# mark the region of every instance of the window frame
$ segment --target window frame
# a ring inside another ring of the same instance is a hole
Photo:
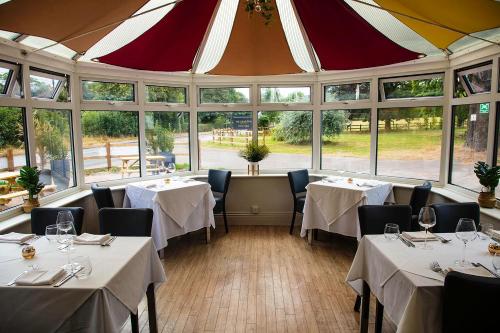
[[[445,85],[445,72],[432,72],[434,73],[420,74],[409,75],[390,77],[382,77],[378,79],[378,86],[379,102],[413,101],[432,100],[442,99],[446,96]],[[441,78],[443,82],[443,96],[430,96],[416,97],[394,98],[386,98],[384,83],[389,83],[403,81],[423,80],[428,79],[433,79],[436,78]]]
[[[108,79],[96,77],[80,77],[79,80],[80,104],[83,105],[87,105],[94,104],[107,105],[109,108],[109,105],[115,106],[128,105],[139,105],[138,96],[138,90],[139,86],[137,81],[126,80],[114,79]],[[133,89],[133,93],[134,101],[124,101],[102,100],[86,100],[82,97],[84,96],[83,83],[84,81],[88,81],[106,83],[117,83],[132,84]]]
[[[357,80],[337,82],[329,82],[321,84],[321,105],[330,105],[340,104],[363,103],[371,103],[371,98],[372,84],[371,79],[360,79],[362,80]],[[369,95],[367,99],[357,99],[359,100],[354,99],[344,100],[326,101],[326,87],[331,86],[337,86],[353,84],[360,84],[367,82],[369,85],[370,91]]]
[[[161,83],[155,82],[145,81],[143,82],[144,90],[144,105],[156,106],[177,107],[185,107],[190,105],[190,95],[189,86],[184,84],[167,83],[165,82]],[[146,95],[146,91],[148,86],[164,87],[177,88],[183,88],[185,91],[185,103],[179,103],[157,102],[148,102]]]
[[[228,84],[222,84],[220,85],[197,85],[196,87],[197,99],[197,108],[210,107],[222,107],[220,106],[227,107],[238,107],[253,106],[253,99],[252,84],[243,84],[239,85],[239,84],[234,85]],[[249,88],[249,99],[248,103],[202,103],[201,98],[202,98],[201,89],[216,89],[219,88]],[[232,111],[231,109],[226,111]],[[204,110],[200,112],[205,112]]]
[[[15,96],[12,96],[16,82],[17,82],[16,78],[22,73],[21,70],[21,65],[0,59],[0,67],[2,67],[8,69],[13,72],[9,73],[9,74],[7,78],[6,83],[7,88],[5,93],[0,93],[0,98],[12,98]],[[19,98],[24,98],[25,95],[22,90],[22,85],[21,87],[21,95],[23,95]]]
[[[264,107],[275,106],[283,106],[289,108],[289,107],[294,108],[297,106],[309,106],[313,105],[314,101],[314,88],[312,84],[305,84],[301,85],[295,84],[257,84],[257,106],[261,108]],[[310,102],[262,102],[262,98],[261,89],[263,88],[309,88],[310,92],[309,97],[310,95]],[[258,111],[264,111],[259,109]],[[295,111],[300,111],[299,109]]]
[[[55,72],[38,68],[39,67],[31,67],[31,65],[29,69],[30,87],[30,95],[33,100],[56,102],[64,87],[64,84],[67,84],[68,90],[68,96],[70,96],[70,100],[66,102],[71,102],[71,96],[70,77],[69,75]],[[59,82],[51,97],[50,98],[38,97],[33,96],[31,92],[31,75],[45,78],[59,80]]]
[[[470,97],[474,96],[481,95],[491,94],[492,90],[492,86],[490,86],[490,91],[481,92],[473,93],[467,80],[463,80],[463,76],[470,74],[490,70],[491,70],[493,74],[493,66],[492,62],[485,62],[473,66],[469,66],[459,69],[454,70],[453,81],[454,82],[453,89],[453,94],[455,93],[456,83],[456,77],[460,82],[467,95],[466,97]],[[458,97],[452,97],[455,98],[460,98]]]

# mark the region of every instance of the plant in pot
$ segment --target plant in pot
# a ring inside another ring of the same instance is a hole
[[[35,167],[24,166],[20,170],[20,176],[16,179],[16,183],[26,190],[28,193],[28,198],[24,200],[23,209],[25,213],[30,213],[33,208],[39,206],[38,195],[43,189],[45,185],[39,181],[40,171]]]
[[[61,131],[54,130],[44,135],[44,144],[46,148],[47,156],[50,161],[50,168],[52,177],[56,179],[58,183],[62,183],[64,189],[69,186],[70,176],[70,161],[68,157],[68,146],[66,142],[65,143]]]
[[[10,189],[10,185],[8,181],[4,180],[0,180],[0,195],[4,195],[9,193]]]
[[[494,166],[490,167],[486,162],[480,161],[475,164],[474,168],[474,172],[479,180],[479,182],[483,187],[479,195],[478,201],[480,206],[486,208],[494,208],[496,204],[495,188],[498,186],[500,178],[500,166]]]
[[[175,156],[172,152],[174,148],[174,136],[173,132],[168,129],[158,125],[156,125],[150,133],[150,137],[149,139],[153,153],[165,157],[164,164],[166,167],[170,163],[175,163]]]
[[[260,145],[256,142],[252,141],[246,145],[244,149],[239,152],[239,156],[243,158],[249,162],[248,169],[248,175],[258,175],[260,171],[259,162],[267,157],[270,152],[268,147],[265,145]]]

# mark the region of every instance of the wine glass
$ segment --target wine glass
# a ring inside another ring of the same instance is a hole
[[[397,240],[399,237],[399,225],[394,223],[387,223],[386,225],[385,223],[384,234],[385,238],[388,240]]]
[[[59,251],[67,253],[67,264],[62,267],[71,273],[73,269],[71,262],[70,254],[73,249],[74,251],[73,245],[73,241],[76,236],[76,231],[73,222],[69,221],[65,221],[57,224],[57,237],[58,241],[61,245],[58,248]]]
[[[57,224],[65,222],[70,222],[74,223],[74,219],[72,214],[71,211],[67,210],[63,211],[59,211],[57,216],[56,223]]]
[[[57,240],[57,228],[58,230],[57,224],[54,224],[46,226],[45,231],[45,235],[47,240],[51,243],[56,240]]]
[[[419,213],[418,220],[419,225],[425,228],[425,235],[424,244],[422,248],[425,249],[432,249],[432,246],[428,245],[427,242],[427,237],[428,229],[436,225],[436,216],[433,208],[429,207],[422,207]]]
[[[455,262],[462,267],[467,265],[468,263],[466,260],[466,251],[467,243],[474,240],[477,236],[477,232],[475,223],[473,219],[465,218],[460,218],[456,228],[456,237],[464,242],[464,245],[462,255],[462,259]]]
[[[170,173],[174,173],[176,171],[176,167],[175,163],[171,162],[170,161],[167,165],[167,172]]]

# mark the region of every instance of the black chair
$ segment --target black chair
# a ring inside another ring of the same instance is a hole
[[[150,237],[151,235],[153,213],[152,209],[146,208],[137,209],[131,208],[103,208],[98,211],[99,218],[100,234],[106,234],[108,233],[114,236],[145,236]]]
[[[455,232],[458,222],[460,218],[469,218],[474,220],[477,228],[479,228],[480,218],[480,212],[479,205],[474,202],[470,202],[466,203],[452,203],[434,204],[430,206],[435,210],[436,218],[436,224],[433,228],[433,232],[440,233],[451,233]]]
[[[366,205],[358,207],[358,212],[361,234],[361,236],[372,234],[383,234],[386,223],[393,223],[398,225],[400,232],[409,231],[411,227],[412,209],[411,205]],[[377,298],[376,307],[376,315],[375,332],[382,332],[383,312],[383,306]],[[361,303],[361,297],[358,295],[355,303],[354,310],[358,313]]]
[[[31,212],[31,229],[33,234],[40,235],[45,235],[45,230],[46,226],[56,223],[58,212],[63,211],[69,211],[73,214],[74,224],[75,228],[78,235],[81,234],[83,223],[84,213],[84,209],[80,207],[66,207],[46,208],[34,208]]]
[[[429,194],[430,194],[432,186],[431,182],[427,181],[422,184],[423,185],[415,186],[413,189],[409,204],[412,208],[412,214],[411,231],[419,231],[420,227],[418,223],[418,216],[420,211],[422,207],[426,206]]]
[[[304,169],[305,170],[300,170],[288,172],[288,177],[289,181],[294,202],[294,206],[290,229],[290,234],[293,234],[294,225],[297,211],[302,214],[305,203],[305,195],[300,195],[306,192],[306,187],[309,182],[309,177],[308,170]]]
[[[210,185],[215,198],[216,204],[214,208],[214,213],[218,214],[222,213],[224,221],[225,229],[226,233],[228,233],[228,226],[226,212],[226,198],[231,178],[231,171],[215,170],[210,169],[208,173],[208,182]]]
[[[442,333],[481,332],[492,332],[498,330],[498,299],[500,299],[500,279],[470,275],[452,271],[447,274],[444,284],[443,299],[442,324]]]
[[[96,184],[92,184],[91,187],[92,192],[97,205],[98,209],[105,208],[114,208],[115,206],[110,188],[108,187],[100,187],[100,186]]]

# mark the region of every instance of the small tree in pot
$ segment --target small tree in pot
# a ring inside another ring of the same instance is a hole
[[[175,155],[172,153],[174,148],[174,137],[173,132],[168,129],[158,125],[156,125],[149,133],[149,140],[153,153],[165,157],[165,166],[169,163],[175,163]]]
[[[26,190],[28,193],[28,198],[23,205],[23,209],[25,213],[30,213],[33,208],[39,206],[38,195],[43,189],[46,185],[39,181],[40,171],[35,167],[24,166],[20,170],[20,176],[16,179],[16,183]]]
[[[262,160],[267,157],[270,152],[268,147],[265,145],[260,145],[256,142],[252,141],[246,145],[244,149],[239,152],[239,156],[243,158],[249,162],[248,169],[248,175],[258,175],[260,170],[259,171],[259,166],[258,162]]]
[[[481,207],[488,208],[494,208],[496,204],[495,188],[498,186],[500,178],[500,166],[496,166],[490,167],[486,162],[480,161],[475,164],[474,168],[474,172],[478,178],[480,183],[483,187],[483,188],[479,195],[478,201]]]

